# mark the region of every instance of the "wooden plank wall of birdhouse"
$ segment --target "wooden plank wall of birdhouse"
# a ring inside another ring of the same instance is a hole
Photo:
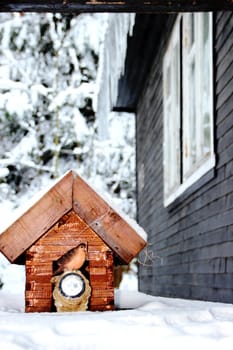
[[[89,226],[74,212],[70,211],[69,213],[64,215],[54,226],[27,251],[26,256],[26,290],[25,294],[26,300],[26,312],[47,312],[51,311],[53,307],[52,290],[52,285],[50,281],[53,274],[53,262],[56,261],[68,251],[82,242],[87,242],[88,246],[89,273],[90,277],[90,283],[92,290],[89,306],[89,310],[106,310],[114,308],[113,258],[113,253],[109,248]]]
[[[113,264],[113,252],[107,248],[107,246],[102,245],[101,251],[97,251],[95,247],[90,247],[88,255],[89,255],[89,261],[90,283],[92,291],[90,302],[89,309],[93,311],[97,310],[101,311],[114,309],[114,287]]]

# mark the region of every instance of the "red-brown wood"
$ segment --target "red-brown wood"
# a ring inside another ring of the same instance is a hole
[[[124,219],[85,182],[78,175],[74,173],[73,198],[73,209],[103,240],[107,245],[111,247],[116,254],[126,263],[128,263],[145,247],[146,243]]]
[[[26,255],[26,290],[25,294],[26,302],[26,312],[34,312],[51,311],[53,307],[52,294],[52,284],[50,281],[53,274],[53,263],[66,253],[70,249],[77,246],[81,242],[85,241],[88,245],[89,278],[92,291],[89,306],[89,310],[109,310],[114,308],[113,258],[113,253],[97,234],[73,211],[68,212],[70,213],[64,215],[62,219],[30,248]],[[57,244],[58,239],[62,239],[64,245]]]
[[[39,200],[22,216],[16,221],[4,232],[0,235],[0,250],[12,263],[32,244],[39,238],[68,211],[72,208],[72,172],[69,172]]]
[[[54,229],[57,236],[49,237],[44,244],[51,246],[50,250],[51,260],[55,259],[58,251],[60,253],[60,247],[65,246],[76,247],[73,243],[74,237],[73,231],[69,233],[65,225],[70,224],[65,220],[73,220],[65,216],[72,208],[82,220],[75,222],[78,233],[85,229],[88,232],[96,231],[98,237],[105,242],[112,251],[119,256],[124,263],[128,263],[143,249],[146,244],[145,240],[136,232],[134,228],[105,201],[82,179],[73,171],[69,171],[39,200],[23,215],[17,220],[4,232],[0,236],[0,251],[13,263],[20,257],[41,237],[57,223]],[[33,260],[37,257],[43,259],[40,255],[40,248],[36,246],[36,251],[30,250],[33,255]],[[99,243],[92,237],[93,245]],[[59,228],[60,226],[64,226],[63,232]],[[88,231],[88,227],[93,230]]]
[[[72,249],[77,247],[82,243],[87,244],[87,255],[89,279],[92,292],[89,303],[89,310],[108,310],[114,308],[114,277],[113,272],[114,254],[121,258],[123,262],[127,263],[141,251],[146,243],[142,237],[105,201],[82,179],[71,170],[61,179],[23,215],[8,228],[0,237],[0,250],[12,263],[26,252],[26,280],[25,303],[27,312],[53,311],[52,285],[51,279],[56,270],[60,272],[63,268],[64,257],[68,257],[67,253]],[[83,266],[86,253],[80,257],[76,256],[70,263],[79,262],[79,267]],[[54,266],[60,264],[59,268]]]
[[[51,298],[47,299],[39,299],[34,298],[30,299],[26,299],[26,312],[46,312],[49,310],[51,310],[52,300]]]

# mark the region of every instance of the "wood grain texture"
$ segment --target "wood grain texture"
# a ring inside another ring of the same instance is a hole
[[[126,221],[85,182],[78,175],[74,174],[73,197],[73,209],[103,240],[125,263],[129,263],[144,247],[147,244]]]
[[[55,262],[68,251],[72,248],[78,246],[80,242],[86,242],[88,249],[88,255],[87,253],[89,279],[92,290],[90,301],[89,310],[112,310],[114,307],[114,298],[113,253],[110,249],[96,233],[73,211],[66,214],[26,252],[26,288],[25,297],[26,303],[25,308],[27,312],[48,312],[53,309],[52,290],[52,286],[51,279],[53,275],[53,267]],[[58,239],[63,241],[63,245],[57,244]]]
[[[81,0],[77,1],[71,0],[54,0],[50,1],[36,0],[18,0],[4,1],[0,0],[0,11],[14,12],[18,11],[22,12],[63,12],[67,13],[72,12],[72,13],[93,12],[130,12],[161,13],[193,11],[214,11],[222,9],[232,9],[232,0],[195,0],[197,1],[189,0],[151,0],[146,2],[141,0],[128,1],[102,0]]]
[[[0,250],[12,263],[18,258],[42,236],[45,235],[44,239],[33,246],[28,254],[36,252],[38,259],[43,259],[39,252],[44,250],[40,245],[50,246],[49,250],[51,259],[55,259],[60,252],[60,247],[68,247],[73,248],[77,246],[80,232],[86,231],[85,236],[87,240],[91,239],[93,245],[99,244],[101,238],[125,263],[129,263],[144,247],[146,243],[128,223],[113,209],[82,179],[72,171],[70,171],[57,183],[39,200],[4,232],[0,235]],[[73,207],[78,216],[67,215]],[[46,232],[52,227],[53,235],[46,235]],[[71,231],[67,225],[73,223]],[[94,238],[93,234],[93,230],[96,234]],[[36,260],[36,255],[32,258]]]
[[[48,310],[51,310],[52,306],[52,298],[44,299],[46,298],[42,299],[37,298],[33,298],[31,299],[26,299],[26,303],[25,310],[27,313],[32,312],[48,312]]]
[[[72,172],[69,172],[39,200],[22,216],[16,221],[4,232],[0,235],[0,250],[12,263],[30,246],[38,239],[54,224],[67,212],[72,208]]]
[[[117,254],[126,264],[142,250],[146,243],[128,223],[83,180],[71,170],[23,215],[8,228],[0,237],[0,244],[1,252],[12,262],[26,252],[26,280],[25,303],[27,312],[51,311],[53,306],[51,278],[55,272],[60,259],[64,257],[69,251],[84,242],[87,247],[87,257],[83,267],[87,264],[90,283],[93,292],[90,299],[89,310],[105,310],[114,308],[114,278],[113,269],[114,261],[113,254]]]

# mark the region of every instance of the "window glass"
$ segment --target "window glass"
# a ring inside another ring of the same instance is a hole
[[[213,67],[212,46],[212,15],[209,13],[196,13],[179,15],[175,25],[165,54],[163,63],[164,105],[164,191],[165,205],[167,205],[199,178],[205,174],[215,164],[215,160],[213,146],[213,76],[212,71]]]
[[[178,23],[175,28],[171,41],[164,59],[164,67],[163,65],[164,79],[163,83],[164,85],[164,190],[166,194],[171,192],[179,186],[180,182],[180,44],[179,42],[180,28]]]
[[[191,21],[190,26],[190,45],[191,47],[194,43],[195,41],[195,18],[193,12],[190,16],[190,23]]]
[[[187,155],[190,159],[190,166],[192,166],[196,161],[197,156],[196,151],[196,108],[195,87],[195,62],[192,62],[190,69],[190,83],[191,81],[190,91],[191,91],[189,104],[190,106],[190,126],[189,124],[190,130],[190,134],[189,143],[190,147],[189,148],[190,154]]]
[[[212,47],[212,43],[210,39],[210,17],[208,13],[204,13],[202,17],[202,33],[201,52],[202,52],[200,65],[201,75],[205,77],[202,81],[202,89],[203,95],[202,112],[201,110],[202,116],[203,129],[202,150],[201,149],[202,155],[209,155],[211,152],[211,117],[212,111],[211,104],[212,106],[211,85],[211,75],[212,73],[210,61],[212,57],[211,53]]]
[[[186,121],[184,123],[183,136],[185,149],[183,155],[184,170],[183,177],[186,180],[191,174],[195,172],[199,165],[205,161],[206,157],[212,153],[212,141],[211,137],[212,129],[212,110],[211,105],[212,101],[211,78],[212,56],[211,54],[210,25],[210,13],[199,14],[184,15],[184,32],[191,36],[186,40],[192,43],[192,48],[188,47],[183,41],[183,59],[185,67],[183,77],[183,117]]]

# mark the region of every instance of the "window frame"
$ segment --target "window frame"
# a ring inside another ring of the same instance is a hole
[[[163,156],[164,162],[164,206],[166,207],[210,170],[215,166],[214,141],[214,119],[213,96],[213,24],[212,13],[208,13],[208,63],[208,72],[209,82],[207,91],[209,99],[208,109],[209,117],[208,121],[209,141],[209,150],[207,154],[201,152],[204,148],[203,143],[205,126],[203,125],[204,119],[204,110],[202,105],[204,80],[201,75],[202,63],[202,50],[201,46],[203,33],[204,17],[202,13],[186,13],[178,15],[171,34],[165,53],[163,61],[163,84],[164,130]],[[180,173],[174,181],[177,186],[169,187],[169,177],[174,176],[173,168],[174,164],[168,164],[168,156],[170,139],[167,134],[169,117],[167,109],[168,103],[166,93],[166,84],[167,86],[166,72],[169,60],[171,61],[171,56],[172,49],[178,37],[180,40],[180,90],[180,119],[174,127],[176,136],[178,127],[180,134],[180,154],[179,165]],[[197,160],[192,165],[192,153],[186,151],[191,149],[194,136],[196,140],[195,147],[196,156]],[[195,77],[194,84],[190,85],[190,72],[194,62],[195,66]],[[193,135],[191,133],[192,116],[195,131]],[[190,98],[194,98],[193,112],[191,108]],[[192,97],[190,86],[194,87]],[[192,39],[193,46],[189,45]],[[194,33],[190,30],[194,27]],[[192,17],[194,22],[190,21]],[[188,48],[191,48],[189,53]]]
[[[180,145],[180,115],[181,111],[180,98],[180,81],[174,81],[174,78],[180,76],[180,65],[177,66],[173,54],[172,54],[178,45],[178,63],[180,60],[180,21],[176,21],[170,40],[168,50],[163,63],[163,73],[167,81],[167,77],[169,74],[172,84],[163,84],[164,106],[164,125],[167,125],[164,128],[164,149],[166,148],[164,155],[164,168],[166,181],[165,183],[165,193],[176,190],[180,185],[180,175],[177,173],[180,168],[181,159],[180,154],[181,154]],[[173,111],[172,116],[172,120],[170,120],[168,111],[169,109]],[[175,138],[171,138],[171,135],[175,128]],[[167,149],[168,140],[172,142]],[[176,87],[178,87],[178,91],[176,91]],[[175,180],[172,183],[171,180]],[[168,176],[169,174],[173,176]]]

